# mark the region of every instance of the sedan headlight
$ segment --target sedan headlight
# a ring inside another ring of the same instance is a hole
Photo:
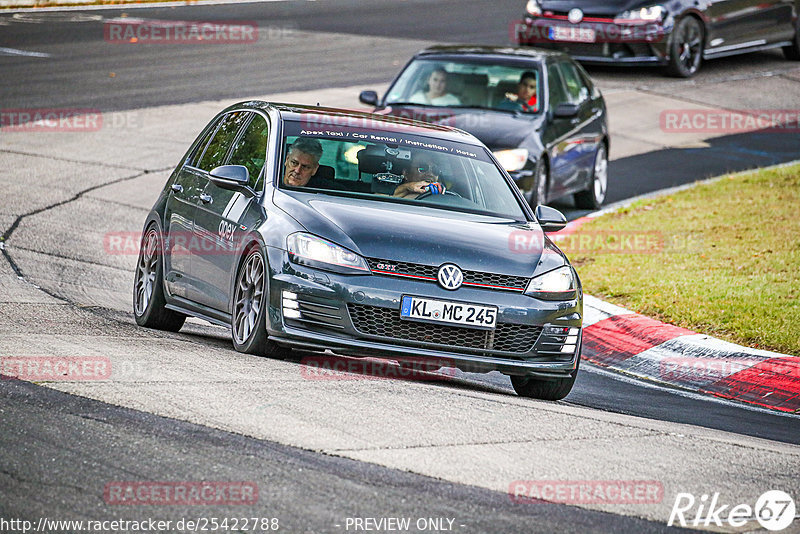
[[[517,148],[518,149],[500,150],[493,153],[494,155],[505,170],[510,172],[517,171],[523,168],[527,162],[529,153],[527,149]]]
[[[656,5],[627,11],[615,17],[615,22],[635,21],[652,22],[661,21],[666,17],[666,9],[660,5]]]
[[[528,0],[526,7],[526,12],[530,15],[535,15],[533,16],[541,15],[542,12],[538,0]]]
[[[346,274],[362,274],[371,272],[364,258],[357,254],[331,242],[313,235],[305,233],[294,233],[287,237],[287,250],[291,261],[295,263]]]
[[[535,277],[531,279],[525,292],[526,295],[545,300],[566,300],[575,298],[577,296],[575,275],[571,267],[566,265]]]

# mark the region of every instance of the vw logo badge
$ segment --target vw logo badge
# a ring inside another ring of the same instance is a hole
[[[459,267],[453,264],[444,264],[439,269],[437,278],[440,285],[444,288],[450,290],[456,290],[463,284],[463,274]]]
[[[568,13],[568,21],[574,24],[580,23],[583,19],[583,12],[577,8],[572,8]]]

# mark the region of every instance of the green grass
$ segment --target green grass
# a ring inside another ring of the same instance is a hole
[[[602,216],[582,226],[577,235],[559,242],[572,261],[582,280],[585,292],[660,320],[747,346],[800,356],[800,165],[727,177],[667,196],[638,202],[617,212]],[[639,253],[608,252],[618,246],[621,238],[626,238]]]

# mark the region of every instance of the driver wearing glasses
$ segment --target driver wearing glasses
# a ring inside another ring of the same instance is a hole
[[[401,198],[408,198],[412,199],[416,198],[424,193],[437,194],[443,194],[445,191],[445,186],[441,183],[437,181],[442,171],[441,166],[436,163],[432,155],[424,153],[420,154],[415,154],[411,161],[410,167],[403,171],[404,182],[397,186],[394,191],[393,196]]]

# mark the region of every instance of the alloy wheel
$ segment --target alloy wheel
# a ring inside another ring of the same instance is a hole
[[[265,273],[264,262],[260,253],[257,251],[250,254],[240,272],[236,285],[234,310],[233,333],[238,344],[245,344],[252,334],[257,325],[264,298],[264,277]]]

